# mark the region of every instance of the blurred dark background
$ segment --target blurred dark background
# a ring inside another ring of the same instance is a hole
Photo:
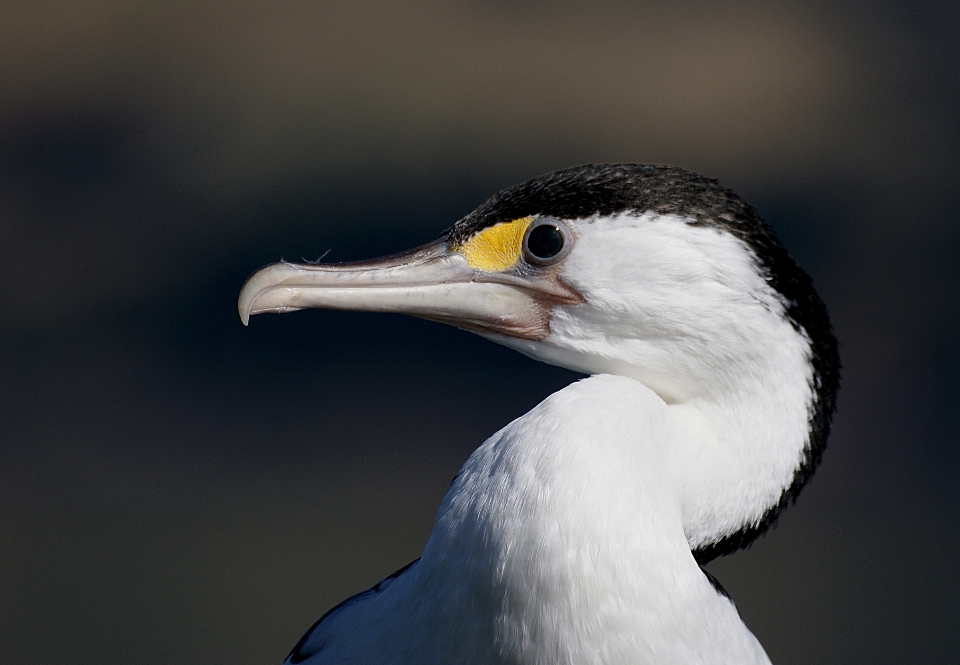
[[[486,436],[575,378],[452,328],[401,317],[311,311],[239,323],[235,296],[248,273],[279,258],[349,260],[398,251],[432,239],[497,189],[540,173],[592,160],[678,164],[718,178],[757,206],[815,281],[832,314],[846,367],[834,432],[821,470],[776,530],[751,549],[711,564],[775,663],[956,663],[960,658],[960,350],[960,4],[953,2],[474,2],[226,3],[3,2],[0,11],[0,655],[2,663],[278,663],[321,612],[417,557],[430,531],[435,509],[459,466]]]

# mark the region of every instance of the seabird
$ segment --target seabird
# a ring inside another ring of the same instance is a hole
[[[745,664],[770,662],[731,601],[700,565],[749,545],[795,499],[821,459],[835,403],[840,359],[825,307],[812,285],[754,209],[716,181],[676,167],[621,164],[579,166],[503,189],[426,246],[381,259],[344,264],[273,264],[253,273],[240,292],[239,311],[245,325],[251,314],[321,308],[404,313],[465,328],[531,357],[589,375],[554,394],[489,438],[467,460],[444,498],[421,558],[326,613],[293,648],[286,663],[416,665]]]

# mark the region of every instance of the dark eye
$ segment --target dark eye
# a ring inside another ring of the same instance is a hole
[[[563,226],[556,219],[542,218],[532,224],[527,233],[524,243],[525,254],[528,260],[536,264],[545,265],[555,263],[565,256],[568,244],[568,234]]]

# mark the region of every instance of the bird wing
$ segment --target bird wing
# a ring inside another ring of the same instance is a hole
[[[308,629],[291,651],[284,663],[293,665],[304,663],[319,654],[335,641],[342,637],[339,633],[342,627],[336,619],[340,618],[344,610],[354,607],[362,603],[375,602],[377,595],[393,583],[398,577],[412,569],[420,561],[419,557],[382,580],[369,589],[347,598],[329,610]]]

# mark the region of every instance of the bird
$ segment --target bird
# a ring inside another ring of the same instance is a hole
[[[701,567],[709,561],[747,547],[793,502],[821,460],[835,407],[841,361],[827,311],[811,282],[753,207],[717,181],[673,165],[587,164],[540,176],[497,193],[426,245],[381,259],[337,264],[274,263],[255,272],[241,289],[238,306],[244,325],[253,314],[315,308],[401,313],[458,326],[533,358],[585,374],[491,436],[466,460],[438,509],[435,526],[419,559],[325,613],[296,644],[284,663],[515,665],[770,663],[766,653],[718,582]]]

